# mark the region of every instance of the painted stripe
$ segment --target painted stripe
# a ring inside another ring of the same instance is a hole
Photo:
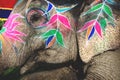
[[[0,18],[0,21],[6,21],[8,19],[6,18]]]
[[[0,9],[7,10],[13,10],[13,8],[8,8],[0,7]]]
[[[0,9],[0,18],[8,18],[12,10],[6,10]]]

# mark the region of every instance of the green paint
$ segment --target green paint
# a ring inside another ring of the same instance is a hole
[[[112,18],[113,18],[112,10],[111,9],[108,5],[104,5],[103,11],[109,16]]]
[[[103,4],[99,4],[92,7],[92,8],[87,11],[84,15],[94,12],[100,9],[101,9],[101,8]]]
[[[1,30],[0,29],[0,34],[4,33],[6,30],[5,26],[4,28],[3,26]]]
[[[106,25],[107,27],[107,23],[105,19],[105,18],[101,18],[99,22],[103,31],[105,31]]]
[[[52,35],[53,35],[57,32],[55,31],[57,30],[54,29],[50,30],[42,34],[41,37],[45,39]]]
[[[64,43],[62,33],[58,31],[57,30],[56,37],[58,44],[64,47]]]

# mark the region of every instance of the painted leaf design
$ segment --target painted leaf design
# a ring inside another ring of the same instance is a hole
[[[104,5],[103,11],[112,19],[114,19],[111,8],[107,5]]]
[[[70,10],[72,8],[56,8],[56,10],[58,13],[62,13]]]
[[[64,26],[65,28],[70,29],[71,29],[71,26],[69,20],[68,21],[67,17],[64,16],[59,14],[57,14],[53,15],[50,19],[50,20],[47,24],[47,25],[51,25],[57,21],[59,20]]]
[[[100,9],[101,9],[101,8],[103,4],[99,3],[101,4],[98,4],[94,6],[82,15],[83,16],[90,13],[94,12]]]
[[[64,44],[63,37],[61,32],[57,31],[56,35],[56,39],[59,45],[64,46],[62,47],[66,46]]]
[[[6,36],[10,38],[8,39],[16,40],[20,42],[24,42],[20,37],[13,34],[7,34]]]
[[[22,18],[24,17],[17,13],[15,14],[11,14],[3,26],[4,26],[5,29],[6,27],[4,34],[3,32],[3,36],[4,36],[10,40],[14,41],[25,42],[19,37],[22,36],[27,36],[25,34],[19,31],[15,30],[15,29],[19,24],[20,26],[20,22],[15,22],[16,18],[21,17]]]
[[[42,38],[48,38],[48,37],[53,35],[57,32],[55,31],[57,30],[54,29],[50,30],[41,35]]]
[[[115,25],[114,20],[115,20],[113,16],[113,14],[111,8],[105,3],[108,2],[106,3],[111,2],[111,4],[115,4],[114,1],[115,0],[103,0],[103,3],[98,4],[94,6],[93,7],[83,14],[83,16],[87,14],[95,12],[95,13],[98,12],[100,13],[94,15],[90,17],[90,21],[86,22],[84,25],[78,32],[81,32],[87,29],[86,36],[86,37],[89,41],[94,34],[96,32],[101,39],[103,37],[102,32],[103,29],[105,31],[106,26],[107,28],[107,23],[109,23],[113,25],[114,27]],[[99,0],[94,0],[97,1],[101,1]]]
[[[105,31],[106,25],[107,27],[107,23],[105,19],[105,18],[101,18],[99,22],[103,31]]]
[[[47,0],[48,4],[47,12],[51,11],[53,7],[53,4],[48,1]]]
[[[48,22],[47,25],[52,25],[54,23],[56,23],[54,22],[58,19],[58,15],[56,14],[52,16]]]
[[[68,18],[62,15],[58,15],[58,18],[61,23],[68,29],[71,29],[71,26],[69,21]]]
[[[19,17],[23,18],[23,16],[20,16],[22,15],[15,13],[17,14],[11,14],[6,22],[5,21],[4,27],[9,27],[10,28],[14,22],[16,18],[17,19]]]
[[[54,36],[54,35],[50,36],[46,41],[46,48],[49,48],[55,43],[56,39]]]
[[[101,38],[102,38],[102,32],[101,27],[98,21],[97,20],[95,26],[94,26],[96,31]]]
[[[7,27],[10,29],[8,30],[13,30],[18,26],[22,24],[19,22],[14,22],[11,26]]]
[[[27,35],[17,30],[13,30],[15,31],[9,31],[8,30],[9,34],[14,35],[25,36]]]
[[[92,36],[93,36],[95,32],[95,28],[93,26],[91,30],[91,31],[88,37],[88,40],[90,40]]]
[[[86,38],[87,40],[92,30],[92,27],[94,26],[92,26],[88,28],[86,34]]]
[[[95,22],[95,20],[91,20],[91,21],[86,22],[84,25],[78,32],[81,32],[92,26],[93,26],[93,25]]]

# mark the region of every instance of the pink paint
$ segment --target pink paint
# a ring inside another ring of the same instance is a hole
[[[61,23],[68,29],[71,29],[71,26],[69,21],[68,18],[62,15],[58,15],[58,18]]]
[[[22,36],[27,36],[25,34],[17,30],[14,29],[20,25],[20,22],[15,22],[16,18],[21,17],[23,17],[19,14],[11,14],[8,19],[5,23],[4,26],[6,29],[5,33],[3,33],[3,36],[7,37],[7,38],[12,40],[15,41],[16,41],[16,40],[20,42],[25,42],[19,37]]]
[[[96,31],[101,38],[102,38],[102,32],[101,27],[98,21],[96,21],[95,27]]]
[[[77,32],[81,32],[92,26],[95,22],[97,20],[92,20],[85,23],[85,25]]]
[[[55,22],[57,19],[57,14],[56,14],[52,16],[47,24],[48,25],[52,25],[54,22],[55,24]]]

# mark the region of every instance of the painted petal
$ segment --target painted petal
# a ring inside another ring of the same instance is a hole
[[[8,33],[10,34],[22,36],[26,36],[27,35],[17,30],[15,30]]]
[[[62,13],[70,10],[73,8],[56,8],[56,10],[58,13]]]
[[[111,8],[107,5],[104,5],[103,11],[112,19],[114,19]]]
[[[100,9],[101,9],[101,8],[103,4],[99,3],[101,4],[98,4],[89,9],[89,10],[82,15],[83,16],[96,11]]]
[[[22,23],[18,22],[15,22],[9,27],[8,28],[9,30],[13,30]]]
[[[103,18],[102,19],[101,18],[99,22],[100,24],[102,29],[104,32],[107,25],[107,23],[105,19]]]
[[[92,30],[93,26],[90,26],[87,30],[86,34],[86,38],[87,40]]]
[[[97,21],[95,25],[95,29],[99,36],[102,38],[102,32],[101,27],[98,21]]]
[[[47,38],[53,35],[57,32],[55,29],[51,29],[53,30],[50,30],[41,35],[42,38]]]
[[[6,34],[8,38],[19,41],[20,42],[24,42],[22,39],[15,35],[10,34]]]
[[[71,29],[71,26],[69,21],[68,18],[62,15],[58,15],[59,20],[64,26],[65,27],[68,29]]]
[[[55,43],[56,39],[54,36],[50,36],[46,41],[46,48],[49,48]]]
[[[58,31],[56,34],[56,37],[58,44],[64,47],[65,46],[64,43],[62,33]]]
[[[92,36],[93,36],[95,32],[95,28],[93,27],[88,38],[88,40],[90,40]]]
[[[23,18],[24,17],[19,14],[11,14],[6,22],[5,21],[4,27],[8,27],[11,26],[16,18],[21,17]]]
[[[94,24],[96,20],[92,20],[85,23],[85,25],[77,32],[81,32],[85,30],[91,26],[93,26],[93,24]]]
[[[51,11],[53,7],[53,4],[47,1],[48,3],[48,5],[47,12]]]
[[[57,20],[58,16],[57,14],[56,14],[52,16],[47,24],[47,25],[51,25]]]

